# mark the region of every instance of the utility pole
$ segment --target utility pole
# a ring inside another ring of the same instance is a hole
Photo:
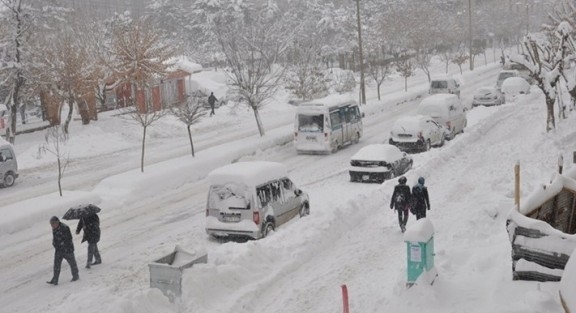
[[[355,0],[356,2],[357,17],[358,37],[359,52],[360,70],[360,82],[361,98],[361,102],[362,104],[366,104],[365,82],[364,73],[364,64],[362,44],[361,28],[360,13],[360,5],[359,0]]]
[[[468,0],[468,14],[469,34],[469,60],[470,68],[471,72],[474,68],[473,59],[473,50],[472,45],[473,41],[472,36],[472,6],[471,1],[473,0]]]

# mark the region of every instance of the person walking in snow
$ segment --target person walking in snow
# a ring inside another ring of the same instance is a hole
[[[424,186],[425,180],[423,177],[419,177],[417,184],[413,186],[412,190],[413,204],[412,211],[416,216],[417,220],[421,219],[426,217],[426,211],[430,209],[430,203],[429,198],[428,191],[426,186]]]
[[[216,97],[214,95],[212,91],[208,99],[208,102],[211,108],[210,116],[215,115],[215,110],[214,112],[215,106],[216,101],[218,101]]]
[[[393,194],[391,198],[390,208],[397,210],[399,224],[402,232],[405,232],[408,219],[411,197],[410,187],[406,184],[407,180],[405,176],[401,176],[398,181],[399,184],[394,187]]]
[[[90,269],[92,265],[102,264],[101,257],[98,248],[97,243],[99,242],[101,233],[99,223],[100,223],[99,218],[97,214],[93,214],[88,216],[80,218],[79,222],[76,229],[76,234],[78,235],[82,229],[84,232],[82,242],[87,241],[88,243],[88,250],[86,268]],[[96,259],[92,264],[93,257]]]
[[[55,249],[53,276],[51,280],[46,282],[49,284],[58,285],[59,276],[63,259],[66,259],[70,266],[72,275],[72,281],[79,280],[78,269],[74,254],[74,247],[72,239],[72,235],[68,226],[60,221],[55,215],[50,220],[53,236],[53,240],[52,244]]]

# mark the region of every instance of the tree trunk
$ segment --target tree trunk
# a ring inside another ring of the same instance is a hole
[[[69,100],[69,111],[66,119],[64,125],[64,132],[67,136],[69,133],[69,125],[71,121],[73,113],[73,105],[74,101],[73,100]]]
[[[82,124],[85,125],[89,124],[90,120],[90,115],[88,107],[88,104],[83,100],[82,100],[78,102],[78,106],[80,117],[81,115]]]
[[[141,171],[143,174],[144,170],[144,162],[145,148],[146,130],[147,127],[145,126],[143,126],[143,135],[142,139],[141,156]]]
[[[378,99],[380,102],[381,98],[381,94],[380,90],[381,84],[383,82],[378,82],[377,85],[377,91]]]
[[[547,94],[545,94],[546,98],[547,114],[547,120],[546,131],[548,132],[553,129],[555,128],[555,124],[554,109],[555,99],[553,99]]]
[[[264,129],[260,118],[258,109],[254,107],[252,107],[254,112],[255,117],[257,124],[259,132],[261,137],[265,135],[265,131]]]
[[[187,125],[187,127],[189,138],[191,149],[192,156],[195,157],[195,155],[193,143],[191,132],[190,125]]]
[[[57,157],[58,169],[58,182],[59,194],[61,198],[62,196],[62,189],[61,184],[62,172],[61,161],[59,153],[60,153],[58,148],[57,154],[58,153]],[[58,140],[60,139],[56,139],[54,140]]]
[[[405,79],[405,92],[407,92],[407,81],[408,77],[404,77]]]
[[[449,65],[449,61],[446,62],[446,67],[445,68],[446,70],[446,74],[448,74]]]
[[[462,64],[459,64],[459,67],[461,75],[463,74],[462,69]]]

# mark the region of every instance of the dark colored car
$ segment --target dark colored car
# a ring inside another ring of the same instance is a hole
[[[412,166],[413,162],[412,157],[401,151],[397,147],[387,144],[372,144],[364,147],[351,157],[349,172],[350,176],[350,181],[355,182],[374,182],[381,183],[388,179],[405,174]]]

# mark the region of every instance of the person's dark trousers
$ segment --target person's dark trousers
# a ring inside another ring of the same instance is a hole
[[[422,219],[420,218],[425,218],[426,216],[426,209],[421,209],[416,212],[416,216],[417,220]]]
[[[402,230],[406,225],[408,220],[408,216],[409,214],[407,209],[397,209],[398,217],[399,224]]]
[[[211,109],[210,116],[215,115],[214,107],[212,105]]]
[[[57,252],[55,253],[54,262],[54,273],[52,281],[56,283],[58,282],[61,268],[61,264],[64,258],[69,263],[71,270],[72,275],[74,280],[78,279],[78,269],[76,261],[73,252],[71,253],[63,253]]]
[[[89,243],[88,246],[88,253],[87,266],[91,265],[93,257],[95,258],[95,263],[97,264],[101,263],[101,258],[97,245],[97,243]]]

